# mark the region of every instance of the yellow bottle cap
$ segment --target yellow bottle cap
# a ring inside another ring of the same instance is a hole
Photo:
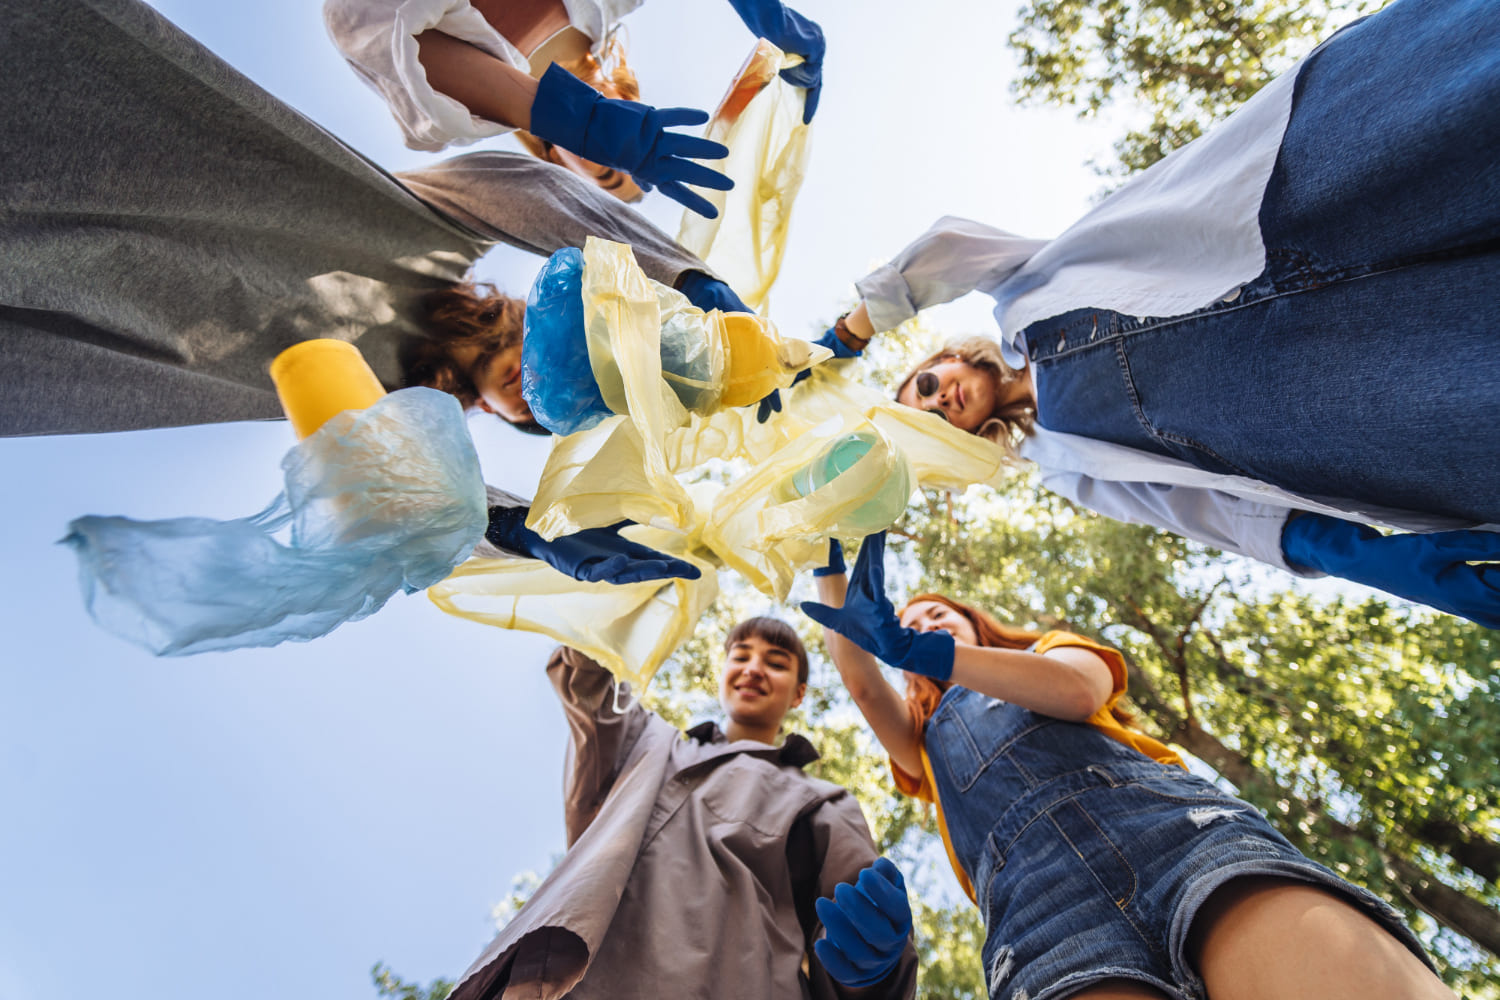
[[[348,342],[329,339],[316,339],[299,343],[281,352],[270,364],[270,373],[284,411],[299,439],[303,439],[315,432],[331,417],[346,410],[367,408],[387,393],[357,348]]]

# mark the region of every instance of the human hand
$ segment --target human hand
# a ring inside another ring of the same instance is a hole
[[[1304,512],[1289,518],[1282,532],[1282,550],[1287,562],[1360,583],[1463,617],[1489,628],[1500,628],[1500,533],[1472,530],[1384,535],[1372,527],[1324,515]]]
[[[921,632],[902,626],[891,603],[884,593],[884,566],[885,531],[864,539],[841,609],[815,602],[802,602],[800,610],[823,626],[842,635],[891,666],[945,681],[951,677],[954,660],[954,638],[945,631]]]
[[[585,582],[606,582],[618,585],[673,578],[696,579],[702,574],[696,566],[621,537],[618,533],[624,522],[606,527],[587,529],[548,541],[524,525],[529,507],[490,507],[486,539],[501,548],[543,560],[566,575]]]
[[[659,109],[637,102],[606,98],[555,63],[542,76],[530,112],[531,133],[594,162],[627,171],[646,191],[658,186],[663,194],[707,218],[717,217],[717,210],[705,199],[686,188],[688,184],[720,190],[730,190],[734,184],[726,175],[693,160],[726,158],[728,151],[724,145],[698,137],[667,131],[670,127],[703,124],[710,116],[704,111],[685,108]]]
[[[826,50],[826,41],[819,25],[776,0],[728,0],[751,32],[773,43],[784,52],[802,56],[804,61],[800,65],[783,70],[780,75],[791,85],[807,89],[804,105],[804,124],[811,121],[818,106],[821,88],[821,69]]]
[[[816,957],[835,980],[848,987],[869,986],[885,978],[898,963],[912,929],[912,917],[903,878],[898,868],[889,860],[882,857],[860,872],[856,882],[837,884],[832,899],[825,897],[816,900],[815,909],[827,935],[813,944]]]

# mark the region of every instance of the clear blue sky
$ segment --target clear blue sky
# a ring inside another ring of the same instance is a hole
[[[310,644],[159,660],[98,630],[82,612],[71,553],[53,543],[79,514],[245,516],[278,492],[278,459],[293,441],[284,423],[266,422],[99,436],[0,440],[0,546],[5,566],[0,635],[0,1000],[368,998],[368,966],[381,959],[412,980],[461,973],[491,935],[488,913],[521,869],[543,869],[562,846],[559,787],[566,731],[540,669],[551,642],[444,617],[420,595],[396,599],[379,614]],[[852,301],[852,282],[943,214],[966,215],[1030,235],[1053,235],[1082,212],[1099,184],[1084,163],[1108,153],[1109,129],[1054,112],[1010,108],[1009,3],[807,0],[798,7],[824,25],[830,45],[812,162],[771,313],[786,333],[810,336]],[[158,0],[157,8],[248,76],[385,166],[396,170],[437,158],[404,149],[382,103],[353,77],[326,40],[315,0],[227,4],[196,0]],[[752,43],[724,0],[650,0],[627,20],[629,48],[648,102],[713,107]],[[546,445],[476,418],[474,428],[491,483],[530,494]],[[508,290],[523,295],[539,261],[502,250],[482,266]],[[950,330],[992,330],[987,300],[974,297],[937,314]],[[657,196],[643,211],[673,233],[679,211]]]

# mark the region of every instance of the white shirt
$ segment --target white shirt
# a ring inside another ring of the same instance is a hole
[[[1224,123],[1132,179],[1053,241],[1029,239],[962,218],[944,217],[894,259],[856,283],[876,330],[892,329],[922,310],[978,289],[995,298],[1002,356],[1015,369],[1028,363],[1020,333],[1033,322],[1088,306],[1136,316],[1168,317],[1190,313],[1235,293],[1266,268],[1258,213],[1290,116],[1295,70],[1266,86]],[[1252,478],[1209,472],[1174,458],[1040,427],[1021,444],[1020,455],[1038,464],[1044,487],[1114,519],[1151,525],[1306,576],[1285,563],[1280,536],[1290,509],[1304,510],[1420,532],[1474,527],[1451,517],[1385,508],[1338,499],[1303,497]]]
[[[472,114],[462,103],[431,88],[419,59],[416,36],[432,28],[469,43],[522,72],[530,73],[529,60],[486,21],[468,0],[325,0],[324,17],[331,39],[357,74],[383,97],[402,130],[405,143],[410,148],[432,151],[514,131],[511,127]],[[562,0],[572,26],[592,39],[592,52],[599,58],[619,20],[645,0]]]

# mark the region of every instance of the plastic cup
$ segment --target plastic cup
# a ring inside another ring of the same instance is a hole
[[[296,344],[280,353],[270,364],[270,373],[283,409],[299,440],[314,434],[330,417],[347,410],[368,408],[387,393],[357,348],[348,342],[329,339],[315,339]]]
[[[755,314],[731,312],[721,314],[728,358],[720,405],[726,407],[745,406],[759,400],[777,388],[783,369],[777,350],[779,338],[769,329],[765,320]]]

